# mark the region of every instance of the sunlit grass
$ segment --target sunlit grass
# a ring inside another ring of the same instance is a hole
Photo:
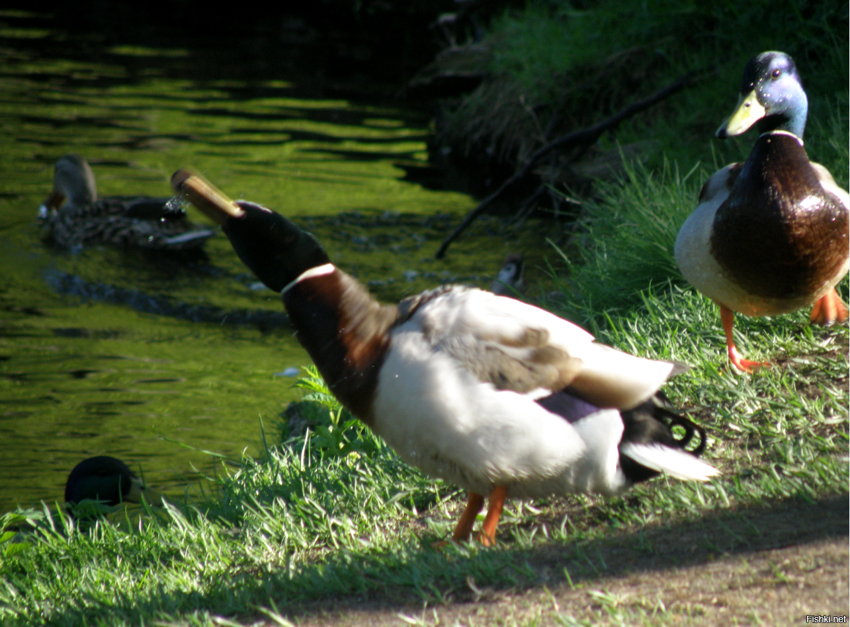
[[[84,530],[55,509],[26,510],[0,518],[0,622],[4,625],[198,625],[286,623],[290,608],[306,602],[322,607],[351,598],[405,599],[435,607],[474,585],[496,589],[545,588],[550,581],[528,564],[535,550],[571,551],[586,566],[590,583],[605,570],[592,542],[629,532],[642,551],[653,552],[652,544],[641,545],[642,532],[749,506],[769,506],[791,500],[811,502],[848,491],[848,326],[826,329],[809,326],[806,312],[766,319],[737,319],[737,344],[747,357],[774,361],[776,366],[752,376],[741,376],[728,367],[717,307],[686,285],[670,254],[678,228],[693,207],[702,180],[726,159],[711,152],[709,136],[679,160],[673,143],[682,118],[673,123],[655,119],[656,129],[628,129],[627,134],[649,133],[671,157],[658,168],[631,165],[624,180],[600,186],[565,253],[570,260],[569,272],[557,267],[565,298],[559,312],[584,325],[602,341],[635,354],[685,362],[692,368],[663,388],[674,403],[708,430],[706,458],[724,473],[707,485],[660,479],[644,484],[621,498],[564,497],[509,503],[499,527],[499,545],[492,551],[473,545],[435,550],[431,543],[448,537],[463,504],[460,491],[404,465],[392,451],[336,404],[315,376],[307,376],[306,433],[265,421],[268,432],[280,432],[256,459],[246,457],[221,466],[220,474],[204,479],[183,502],[121,512]],[[834,100],[814,104],[806,146],[846,187],[848,166],[846,80]],[[587,592],[598,607],[599,622],[576,618],[553,611],[554,624],[687,624],[690,618],[647,596],[632,602],[597,585]],[[738,76],[728,79],[719,104],[688,95],[690,124],[715,128],[720,120],[699,106],[729,113]],[[253,146],[234,163],[233,186],[244,170],[256,173],[260,160],[280,159],[279,147]],[[430,625],[437,623],[424,609],[421,615],[404,614],[403,623]],[[821,36],[812,42],[827,60],[838,47]],[[757,25],[757,6],[735,13],[744,25]],[[821,26],[816,18],[791,43],[798,47]],[[555,41],[549,25],[538,22],[540,41]],[[745,156],[750,139],[722,148]],[[534,60],[535,72],[549,72],[550,56]],[[607,44],[586,42],[588,55],[602,54]],[[680,10],[698,18],[703,5],[687,4]],[[521,620],[508,613],[504,624],[545,624]],[[606,23],[611,15],[573,17]],[[281,186],[276,170],[267,187]],[[169,153],[163,172],[180,156]],[[605,30],[584,27],[588,36]],[[341,171],[323,174],[338,181]],[[572,585],[570,573],[557,573]],[[817,86],[829,81],[812,77]]]
[[[702,167],[681,174],[676,166],[667,164],[660,172],[651,172],[639,164],[628,164],[625,181],[601,185],[597,197],[587,202],[567,248],[558,251],[568,268],[560,275],[563,289],[569,298],[572,311],[581,315],[583,321],[612,312],[626,310],[640,302],[643,290],[652,285],[672,280],[683,281],[673,258],[673,248],[678,230],[695,206],[694,201],[705,178]]]
[[[814,500],[847,491],[847,326],[830,330],[808,327],[803,314],[740,325],[746,351],[763,358],[783,360],[780,366],[748,378],[728,369],[713,305],[697,294],[668,284],[643,293],[642,305],[619,317],[594,322],[592,329],[602,340],[640,355],[686,361],[693,367],[664,388],[673,401],[708,429],[707,458],[724,473],[706,486],[658,479],[610,501],[585,496],[510,503],[500,525],[498,551],[473,546],[436,551],[430,543],[449,536],[462,499],[454,487],[427,478],[398,460],[392,451],[339,407],[314,375],[303,379],[310,398],[302,432],[267,450],[262,460],[245,459],[218,477],[210,477],[190,500],[139,517],[120,513],[84,532],[62,515],[47,510],[29,514],[29,521],[8,520],[25,528],[23,548],[3,551],[18,541],[0,533],[0,620],[4,625],[75,624],[136,624],[143,617],[179,624],[215,624],[216,616],[239,622],[262,608],[283,612],[292,604],[364,594],[387,594],[388,581],[396,593],[435,603],[469,579],[491,586],[529,585],[538,581],[534,570],[524,567],[523,553],[548,546],[579,547],[614,532],[696,519],[713,512],[792,499]]]

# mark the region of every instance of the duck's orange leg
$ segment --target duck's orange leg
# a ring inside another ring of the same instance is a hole
[[[732,364],[738,369],[748,373],[756,371],[762,368],[771,366],[770,362],[759,362],[743,359],[735,347],[733,336],[734,312],[725,306],[720,305],[721,321],[725,333],[729,359]]]
[[[488,501],[488,510],[479,536],[479,540],[484,546],[489,547],[495,545],[495,537],[496,529],[507,495],[507,488],[503,486],[496,486],[490,494]]]
[[[839,297],[836,290],[834,288],[814,303],[811,313],[810,320],[812,324],[830,325],[836,322],[841,323],[848,319],[848,310]]]
[[[465,510],[459,520],[453,535],[453,540],[457,542],[465,542],[470,538],[471,532],[478,513],[482,510],[484,503],[484,496],[474,492],[470,492]]]

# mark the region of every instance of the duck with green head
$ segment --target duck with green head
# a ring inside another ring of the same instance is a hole
[[[147,490],[145,485],[130,469],[123,461],[110,456],[95,456],[84,460],[75,466],[67,479],[64,496],[70,514],[84,500],[97,501],[108,507],[114,507],[126,503],[141,503],[143,494],[148,503],[157,505],[161,502],[159,496]]]
[[[88,163],[80,155],[69,154],[60,158],[55,165],[53,190],[39,210],[37,219],[50,238],[62,248],[77,249],[91,245],[105,244],[123,247],[171,251],[197,249],[214,234],[213,230],[193,224],[186,218],[185,211],[167,206],[168,198],[128,197],[116,197],[98,198],[94,174]]]
[[[662,473],[685,480],[707,481],[719,471],[698,458],[707,444],[704,429],[669,410],[658,390],[667,379],[682,370],[682,364],[637,357],[597,343],[585,330],[540,308],[483,290],[457,285],[445,285],[392,304],[380,304],[358,281],[331,263],[328,253],[313,236],[279,213],[249,201],[232,202],[194,173],[180,170],[172,179],[172,186],[222,227],[238,256],[268,288],[280,293],[299,341],[338,400],[385,441],[407,462],[426,473],[464,487],[469,493],[468,505],[456,525],[453,540],[467,541],[488,494],[490,500],[478,540],[491,546],[505,500],[578,492],[612,495]]]
[[[849,194],[838,186],[827,169],[809,160],[802,141],[809,104],[793,59],[783,52],[764,52],[750,60],[744,70],[738,107],[716,133],[722,139],[744,133],[755,124],[760,134],[746,161],[729,165],[712,175],[701,190],[698,206],[682,226],[675,244],[675,259],[683,275],[692,285],[719,305],[729,359],[735,367],[748,373],[771,364],[743,359],[736,349],[733,337],[734,312],[753,317],[789,313],[813,304],[811,322],[826,325],[847,320],[848,314],[834,287],[847,274],[850,261],[848,229]]]

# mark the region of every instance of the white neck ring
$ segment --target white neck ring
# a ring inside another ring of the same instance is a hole
[[[305,271],[294,280],[285,286],[281,291],[281,295],[285,294],[288,290],[301,281],[316,277],[330,274],[336,270],[335,266],[331,263],[327,263],[322,265],[311,268]]]

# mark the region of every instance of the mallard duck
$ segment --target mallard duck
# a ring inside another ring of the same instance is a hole
[[[848,192],[838,187],[828,169],[809,160],[802,141],[809,105],[792,57],[780,52],[765,52],[751,59],[745,66],[738,107],[716,133],[722,139],[743,133],[756,123],[760,134],[746,161],[729,165],[712,175],[701,190],[698,207],[680,229],[675,246],[675,259],[683,275],[695,288],[719,304],[730,363],[748,373],[771,364],[742,359],[733,341],[734,311],[749,316],[766,316],[791,312],[813,304],[811,322],[822,324],[845,321],[849,313],[833,287],[848,273],[848,211],[850,204]]]
[[[509,253],[505,260],[490,288],[491,292],[498,295],[514,296],[522,289],[523,283],[524,261],[522,255],[517,253]]]
[[[705,431],[666,408],[655,394],[667,378],[681,369],[678,364],[635,357],[595,342],[590,334],[573,324],[537,307],[468,286],[444,286],[406,299],[397,305],[380,305],[359,282],[333,265],[318,240],[283,216],[254,202],[227,200],[198,176],[180,170],[171,185],[222,227],[239,257],[268,288],[280,293],[298,338],[339,401],[381,437],[407,462],[428,474],[459,485],[469,492],[468,504],[452,536],[457,541],[467,540],[487,494],[489,506],[479,539],[486,545],[492,545],[505,499],[578,492],[612,495],[662,472],[677,478],[704,481],[718,472],[698,457],[705,445]],[[684,436],[674,438],[672,426],[682,426]]]
[[[75,505],[86,499],[95,500],[109,506],[115,506],[125,502],[140,503],[142,494],[146,489],[143,483],[130,469],[125,463],[118,459],[108,456],[96,456],[84,460],[75,466],[68,477],[65,489],[65,503],[71,505]]]
[[[64,156],[57,161],[55,166],[53,190],[38,212],[38,220],[56,244],[64,248],[75,249],[90,245],[105,244],[146,249],[175,251],[199,248],[215,232],[211,229],[197,226],[188,221],[184,211],[165,206],[168,200],[142,197],[113,197],[98,199],[94,174],[90,166],[82,157],[73,154]]]

